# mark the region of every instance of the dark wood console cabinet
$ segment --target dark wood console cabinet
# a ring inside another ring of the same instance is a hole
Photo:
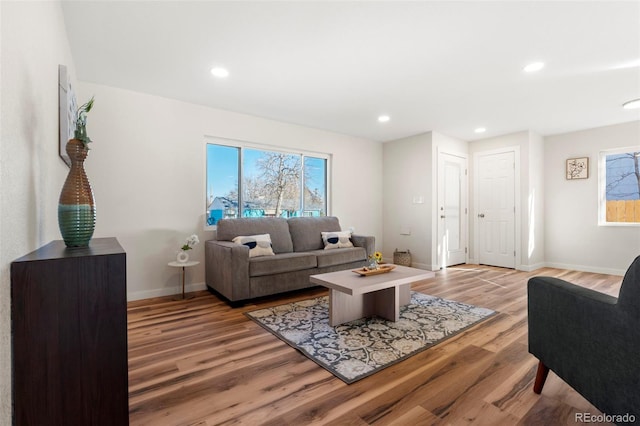
[[[11,304],[13,383],[13,423],[17,426],[54,426],[125,426],[129,424],[128,417],[127,313],[126,308],[126,254],[115,238],[95,238],[88,248],[67,249],[63,241],[54,241],[11,263]]]

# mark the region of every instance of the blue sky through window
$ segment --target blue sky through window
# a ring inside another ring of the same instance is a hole
[[[640,153],[636,152],[622,153],[606,155],[606,200],[636,200],[640,199],[640,191],[638,179],[635,173],[636,169],[636,165],[639,160]]]
[[[320,196],[324,199],[326,198],[326,180],[325,176],[326,160],[324,159],[312,157],[305,157],[304,162],[304,170],[307,187],[312,191],[317,191]]]
[[[238,168],[239,148],[212,144],[207,144],[207,199],[222,196],[226,196],[231,192],[237,190],[238,184]]]

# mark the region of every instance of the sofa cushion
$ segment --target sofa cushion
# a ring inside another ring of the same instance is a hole
[[[258,218],[245,218],[223,219],[219,220],[217,224],[217,239],[220,240],[232,241],[235,237],[241,236],[263,234],[269,234],[271,238],[273,250],[276,254],[281,253],[293,252],[293,246],[286,219],[274,217],[260,217]]]
[[[335,232],[341,230],[338,218],[334,217],[294,217],[287,220],[293,245],[293,251],[300,252],[322,249],[325,247],[322,239],[321,232]]]
[[[316,255],[309,253],[284,253],[273,256],[256,257],[249,260],[249,277],[263,276],[287,272],[316,268],[317,264]]]
[[[319,268],[339,265],[366,260],[366,250],[361,247],[355,247],[351,248],[342,248],[330,250],[317,250],[310,252],[317,257],[317,264]]]
[[[325,250],[335,249],[340,248],[350,248],[354,246],[350,239],[351,235],[351,231],[341,231],[339,232],[321,232],[321,234]]]
[[[244,236],[240,236],[233,238],[233,242],[237,244],[244,245],[249,247],[249,257],[271,256],[275,255],[272,249],[272,243],[269,234],[259,234],[261,235]]]

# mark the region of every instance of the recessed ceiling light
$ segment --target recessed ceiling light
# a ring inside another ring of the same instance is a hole
[[[388,115],[382,115],[378,117],[378,121],[382,123],[387,122],[391,119],[390,118]]]
[[[482,133],[486,132],[486,128],[480,127],[481,128],[477,128],[473,131],[476,133]]]
[[[211,69],[211,74],[216,77],[219,78],[225,78],[229,75],[229,71],[227,69],[220,67],[215,67]]]
[[[544,68],[545,64],[542,62],[534,62],[524,67],[523,71],[528,73],[535,72],[536,72]]]
[[[623,104],[623,108],[626,109],[633,109],[640,108],[640,99],[636,99],[627,102]]]

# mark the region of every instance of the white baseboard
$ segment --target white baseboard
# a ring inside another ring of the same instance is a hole
[[[436,265],[430,265],[422,263],[415,262],[411,262],[411,267],[413,268],[431,271],[436,271],[440,270],[440,267]]]
[[[517,269],[527,272],[533,271],[537,269],[545,267],[594,273],[623,276],[627,270],[596,267],[550,262],[544,262],[531,265],[519,265]],[[182,291],[180,286],[171,287],[149,290],[129,292],[127,295],[127,301],[131,301],[179,294]],[[185,292],[191,292],[203,290],[207,288],[204,282],[192,283],[185,286]],[[412,263],[412,267],[419,269],[434,271],[440,270],[439,265],[429,265],[421,263]],[[469,259],[468,264],[477,264],[476,259]]]
[[[579,271],[585,272],[624,276],[626,270],[621,270],[617,269],[596,267],[582,265],[578,265],[559,263],[549,262],[545,262],[544,266],[551,268]]]
[[[516,267],[516,269],[521,271],[530,272],[544,267],[547,265],[543,262],[542,262],[530,265],[520,265]]]
[[[170,287],[158,289],[148,290],[129,292],[127,295],[127,301],[131,301],[165,296],[174,295],[180,294],[182,290],[181,286],[176,286],[174,287]],[[185,292],[191,292],[203,290],[207,288],[204,282],[198,283],[193,283],[185,285]]]
[[[579,265],[550,262],[541,262],[530,265],[518,265],[515,269],[527,272],[535,271],[535,270],[546,267],[560,269],[571,270],[594,273],[599,273],[603,274],[624,276],[626,270]],[[477,259],[473,259],[469,258],[468,264],[479,264]]]

